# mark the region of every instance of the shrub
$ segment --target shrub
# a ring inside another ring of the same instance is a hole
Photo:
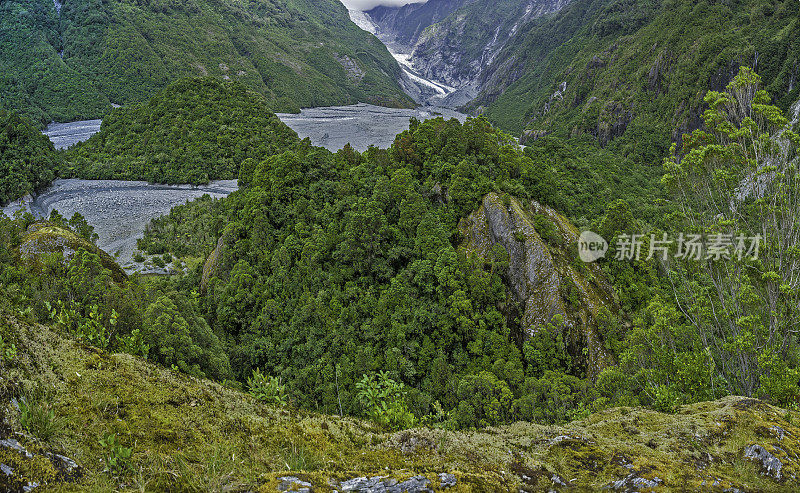
[[[51,320],[78,339],[86,343],[102,349],[108,349],[113,330],[117,323],[118,315],[114,309],[105,323],[97,305],[91,305],[88,309],[88,315],[82,314],[77,304],[73,302],[68,305],[59,301],[56,308],[48,302],[45,303],[50,315]]]
[[[267,375],[265,375],[257,368],[248,379],[247,383],[250,394],[258,400],[262,402],[281,405],[285,405],[288,400],[285,388],[285,385],[281,384],[280,378]]]
[[[98,442],[104,450],[105,455],[104,460],[106,466],[104,471],[114,477],[118,477],[123,475],[131,469],[132,448],[123,447],[117,438],[115,434],[108,434]]]
[[[150,345],[146,343],[139,329],[134,329],[128,336],[117,336],[117,347],[123,352],[147,359],[150,349]]]
[[[455,420],[458,427],[463,428],[492,426],[506,421],[510,418],[513,395],[511,390],[506,382],[497,378],[492,372],[483,371],[478,374],[467,376],[460,381],[457,391],[457,396],[460,401],[455,411]]]
[[[416,420],[414,416],[408,409],[406,398],[407,391],[404,384],[395,381],[390,378],[387,372],[382,371],[376,375],[364,375],[361,381],[356,384],[357,392],[357,399],[363,407],[367,415],[373,420],[385,426],[395,429],[401,429],[413,426]]]
[[[3,339],[1,334],[0,337],[0,363],[8,364],[12,362],[16,357],[17,350],[14,344],[7,345],[7,343]]]

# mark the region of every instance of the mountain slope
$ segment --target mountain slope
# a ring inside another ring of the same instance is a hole
[[[73,120],[102,116],[111,105],[141,101],[176,78],[203,75],[236,80],[265,95],[274,109],[291,110],[301,107],[362,102],[405,106],[410,103],[395,81],[400,70],[384,46],[350,22],[345,7],[337,0],[247,0],[183,0],[176,2],[157,0],[77,0],[55,4],[48,0],[9,0],[0,4],[0,61],[2,108],[15,109],[40,122]]]
[[[530,136],[552,133],[562,137],[586,135],[639,160],[660,162],[671,142],[680,139],[681,133],[700,126],[706,90],[721,90],[738,71],[740,65],[754,66],[763,78],[767,89],[783,109],[788,108],[800,95],[800,25],[795,1],[740,0],[735,2],[693,2],[641,0],[577,0],[557,16],[528,24],[525,33],[504,49],[483,75],[481,82],[482,92],[471,105],[474,110],[484,106],[490,119],[504,128],[520,131],[528,127]]]
[[[398,44],[404,47],[413,47],[424,30],[429,26],[441,21],[460,8],[477,0],[429,0],[424,3],[410,3],[399,7],[387,6],[378,6],[365,13],[380,27],[383,34],[391,38]]]
[[[460,90],[445,102],[450,105],[462,105],[477,95],[479,88],[478,82],[484,69],[488,67],[503,47],[518,35],[523,25],[534,19],[556,12],[563,8],[571,0],[431,0],[423,4],[411,4],[400,7],[377,7],[365,13],[378,28],[378,34],[384,42],[409,55],[409,61],[414,70],[422,77]]]
[[[487,66],[491,64],[500,50],[515,38],[525,24],[532,20],[561,10],[570,0],[479,0],[466,5],[443,20],[430,26],[419,36],[412,55],[413,66],[423,75],[455,87],[461,87],[475,84]]]

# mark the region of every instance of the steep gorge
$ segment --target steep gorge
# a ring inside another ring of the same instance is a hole
[[[480,80],[483,72],[507,44],[523,31],[523,26],[532,20],[560,11],[571,0],[504,0],[497,2],[482,0],[430,0],[426,3],[406,5],[402,7],[377,7],[363,14],[375,25],[375,32],[383,42],[395,50],[406,54],[406,62],[419,76],[454,89],[451,94],[447,94],[441,104],[456,107],[467,104],[482,91]]]

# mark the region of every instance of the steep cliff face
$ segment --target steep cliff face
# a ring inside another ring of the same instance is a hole
[[[583,264],[577,256],[578,230],[565,218],[550,208],[537,203],[525,204],[513,198],[492,193],[484,197],[482,205],[477,211],[461,221],[459,228],[464,236],[466,249],[482,258],[489,258],[500,244],[508,255],[508,266],[505,273],[505,279],[518,303],[522,303],[521,326],[524,337],[533,337],[558,315],[562,318],[564,335],[574,359],[582,362],[588,375],[593,376],[613,360],[604,346],[601,331],[602,320],[618,314],[612,286],[607,282],[598,264]]]
[[[378,6],[366,12],[373,22],[379,26],[382,35],[390,39],[399,46],[409,48],[413,47],[424,30],[429,26],[443,20],[460,8],[477,0],[430,0],[424,3],[411,3],[400,7]]]
[[[423,76],[441,81],[454,87],[474,86],[477,90],[477,84],[484,69],[492,64],[499,52],[522,31],[524,26],[530,21],[561,10],[571,0],[502,0],[496,1],[478,0],[458,10],[442,21],[428,27],[419,37],[415,45],[412,58],[415,67]]]
[[[490,66],[502,49],[512,40],[525,30],[524,26],[533,20],[560,10],[572,0],[430,0],[423,4],[411,4],[401,7],[378,7],[365,13],[375,34],[395,52],[408,54],[403,61],[418,77],[435,82],[451,89],[439,103],[451,107],[459,107],[467,104],[483,90],[481,83],[483,70]]]

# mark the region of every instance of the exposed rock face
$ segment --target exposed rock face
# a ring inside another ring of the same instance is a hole
[[[326,486],[331,487],[336,491],[356,493],[426,493],[434,491],[431,480],[421,474],[402,481],[386,476],[376,476],[372,477],[362,476],[338,482],[334,481],[329,481]],[[293,476],[278,477],[280,482],[277,487],[277,491],[293,491],[310,493],[315,490],[312,483]],[[458,482],[454,474],[447,473],[438,473],[439,484],[436,491],[444,490],[455,486]]]
[[[568,4],[571,0],[511,0],[500,2],[485,0],[430,0],[425,3],[414,3],[399,7],[377,7],[365,13],[376,35],[389,46],[401,52],[411,54],[407,61],[411,70],[420,77],[456,90],[442,100],[440,104],[451,107],[465,106],[493,82],[482,77],[484,70],[489,67],[503,48],[522,31],[525,24],[544,15],[556,12]]]
[[[410,3],[400,7],[378,6],[366,12],[373,22],[378,25],[384,35],[390,38],[400,46],[411,47],[416,43],[420,35],[427,27],[444,19],[461,7],[476,0],[429,0],[424,3]]]
[[[452,14],[442,21],[431,25],[421,33],[415,44],[411,61],[416,69],[425,77],[440,81],[456,88],[470,85],[481,79],[484,70],[489,66],[504,47],[522,31],[522,26],[532,20],[561,10],[571,0],[523,0],[498,8],[496,2],[484,0],[478,0]],[[476,88],[475,94],[484,89]]]
[[[356,84],[361,82],[365,76],[365,72],[359,65],[357,61],[346,55],[340,55],[336,54],[335,58],[342,66],[344,68],[348,78],[351,82]]]
[[[225,244],[223,237],[220,237],[215,248],[211,253],[204,264],[201,282],[201,292],[205,292],[209,283],[210,279],[216,275],[221,254]]]
[[[779,459],[760,445],[751,445],[745,448],[744,458],[754,461],[760,465],[764,474],[772,477],[777,480],[782,479],[781,471],[783,464]]]
[[[513,198],[503,198],[493,193],[485,197],[482,205],[477,211],[461,221],[459,228],[466,239],[465,248],[485,259],[491,258],[495,245],[501,245],[508,254],[508,266],[505,278],[516,300],[523,305],[522,328],[525,337],[535,337],[536,333],[557,315],[563,317],[565,337],[574,360],[583,362],[588,375],[595,376],[603,368],[612,362],[612,358],[605,348],[598,332],[598,317],[602,311],[612,314],[618,313],[612,287],[606,280],[598,264],[582,264],[577,255],[578,230],[565,218],[549,208],[534,202],[526,206]],[[587,348],[585,357],[582,348]]]

